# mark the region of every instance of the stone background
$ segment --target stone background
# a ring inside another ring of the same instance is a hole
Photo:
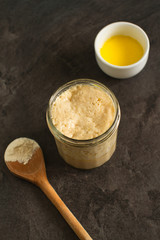
[[[0,0],[0,135],[1,139],[0,154],[0,240],[51,240],[79,240],[55,208],[38,188],[27,182],[17,178],[10,173],[4,163],[4,152],[8,144],[15,138],[24,136],[35,139],[43,149],[49,181],[67,205],[90,234],[94,240],[152,240],[160,240],[160,234],[160,96],[160,2],[156,0],[129,1],[105,0],[23,0]],[[45,113],[50,96],[60,85],[77,78],[92,78],[105,84],[114,92],[120,103],[122,114],[119,130],[117,150],[110,161],[97,169],[84,171],[72,168],[61,159],[57,152],[54,140],[48,129],[45,119]],[[149,37],[151,45],[149,60],[143,71],[133,78],[122,80],[114,79],[104,74],[96,64],[93,45],[95,37],[99,30],[106,25],[116,21],[127,21],[137,24],[145,30]]]

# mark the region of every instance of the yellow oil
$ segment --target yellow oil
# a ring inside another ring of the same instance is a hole
[[[143,49],[141,45],[138,41],[133,38],[129,36],[119,35],[115,35],[107,40],[104,44],[100,50],[100,53],[102,57],[103,58],[108,62],[111,64],[121,66],[125,66],[136,63],[138,61],[141,59],[144,53]]]

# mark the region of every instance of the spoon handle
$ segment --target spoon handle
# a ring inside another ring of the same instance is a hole
[[[81,240],[93,240],[89,235],[87,232],[76,218],[72,213],[61,199],[59,196],[48,181],[49,180],[45,180],[39,184],[39,186],[41,189],[54,205],[58,210],[69,225],[79,238]]]

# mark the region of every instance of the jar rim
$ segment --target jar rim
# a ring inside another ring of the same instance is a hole
[[[95,80],[91,79],[84,78],[82,79],[76,79],[68,82],[60,87],[54,92],[50,98],[48,106],[46,112],[46,119],[49,129],[55,138],[61,141],[70,145],[81,147],[79,146],[84,147],[92,145],[95,145],[104,141],[112,135],[118,127],[120,120],[121,115],[120,108],[118,101],[113,92],[103,84]],[[91,139],[81,140],[70,138],[66,136],[57,129],[54,125],[51,118],[51,109],[52,105],[55,100],[61,93],[65,91],[71,87],[77,85],[79,85],[82,84],[94,86],[106,92],[107,92],[113,101],[116,112],[114,120],[110,128],[100,135],[96,137]]]

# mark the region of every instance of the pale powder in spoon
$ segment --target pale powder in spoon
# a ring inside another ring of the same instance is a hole
[[[6,149],[4,156],[5,161],[8,162],[13,162],[18,161],[20,163],[27,164],[30,159],[31,159],[34,152],[40,147],[37,142],[31,139],[22,137],[20,138],[18,138],[11,142]]]

